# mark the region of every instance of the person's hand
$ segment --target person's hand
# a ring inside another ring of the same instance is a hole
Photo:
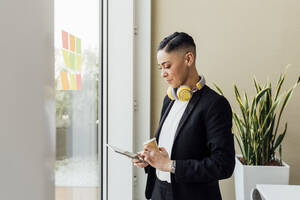
[[[169,158],[168,152],[167,152],[165,148],[162,147],[156,148],[152,146],[146,145],[144,147],[144,154],[143,152],[144,160],[147,162],[153,167],[160,170],[161,171],[170,172],[171,170],[171,161]]]
[[[144,155],[141,153],[139,153],[137,154],[140,159],[142,159],[141,160],[137,160],[139,159],[132,159],[133,164],[137,167],[142,168],[147,167],[149,164],[146,162],[144,162],[140,161],[143,160],[144,160]]]

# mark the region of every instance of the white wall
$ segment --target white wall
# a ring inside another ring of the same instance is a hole
[[[54,184],[55,138],[55,102],[54,77],[53,22],[53,1],[49,0],[30,0],[26,1],[8,0],[1,0],[0,5],[0,67],[1,71],[0,76],[0,137],[0,200],[17,200],[21,199],[30,200],[54,200]]]

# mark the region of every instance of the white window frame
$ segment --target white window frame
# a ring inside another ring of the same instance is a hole
[[[151,57],[151,1],[147,0],[103,0],[102,19],[103,20],[101,37],[103,42],[102,65],[102,78],[99,79],[103,87],[103,100],[100,104],[103,116],[102,121],[102,139],[99,137],[102,144],[102,179],[101,192],[105,200],[121,199],[128,200],[139,199],[137,200],[145,199],[144,195],[146,176],[141,169],[134,168],[130,160],[119,155],[114,154],[107,150],[105,144],[108,143],[124,148],[130,151],[139,151],[143,149],[142,143],[150,137],[150,105],[151,65],[150,61]],[[119,18],[122,11],[122,18]]]

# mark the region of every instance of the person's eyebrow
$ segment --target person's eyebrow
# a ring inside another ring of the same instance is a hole
[[[160,64],[158,64],[158,66],[162,66],[166,63],[170,61],[165,61]]]

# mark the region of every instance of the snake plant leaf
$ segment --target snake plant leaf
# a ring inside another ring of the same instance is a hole
[[[242,135],[240,136],[245,137],[245,134],[244,129],[241,125],[240,120],[235,112],[234,114],[233,112],[233,119],[235,124],[238,129],[238,132],[242,134]]]
[[[269,103],[268,100],[269,97],[268,96],[269,91],[265,93],[265,94],[260,100],[259,106],[258,119],[260,127],[261,127],[267,114],[269,109],[268,106],[269,106],[268,103]]]
[[[281,107],[277,121],[277,123],[275,131],[275,137],[276,137],[280,121],[282,113],[283,113],[283,111],[285,108],[289,100],[290,99],[293,92],[294,87],[293,87],[291,88],[287,91],[287,92],[282,105]]]
[[[243,147],[245,146],[243,145],[241,145],[240,139],[235,135],[236,140],[238,143],[240,149],[242,153],[244,160],[246,157],[245,151]]]
[[[282,74],[281,74],[278,82],[276,88],[275,96],[275,100],[276,100],[278,96],[281,89],[283,83],[285,79],[286,73]]]
[[[279,135],[277,139],[273,148],[274,152],[276,149],[281,143],[286,133],[287,129],[287,123],[285,123],[285,127],[283,133]]]
[[[213,84],[219,93],[223,96],[224,96],[224,94],[222,90],[220,88],[216,83],[213,83]]]
[[[240,100],[241,98],[241,97],[237,87],[235,83],[234,86],[234,88],[235,96],[239,98]]]
[[[248,112],[249,106],[248,96],[247,96],[246,92],[244,92],[245,104],[245,108],[247,112]],[[247,113],[247,114],[248,114],[248,113]]]
[[[266,125],[269,119],[274,112],[277,107],[280,103],[283,96],[282,94],[281,97],[278,98],[274,103],[266,116],[262,126],[264,128]]]
[[[245,123],[247,123],[247,113],[246,109],[243,104],[241,98],[240,94],[238,90],[238,89],[234,83],[234,88],[236,99],[238,103],[241,110],[242,115]]]
[[[271,129],[273,127],[275,120],[275,118],[273,117],[271,122],[264,133],[262,140],[263,138],[263,140],[270,134],[272,134]]]
[[[256,105],[264,95],[266,92],[270,91],[270,88],[265,88],[259,92],[256,96],[255,99],[256,97]]]
[[[253,113],[252,117],[253,119],[253,131],[256,132],[258,131],[259,127],[258,118],[256,113]]]
[[[255,75],[253,79],[254,80],[254,84],[257,94],[261,89],[261,88],[257,81]]]
[[[252,100],[251,106],[251,110],[250,114],[252,117],[253,114],[256,110],[256,99],[255,96]]]

